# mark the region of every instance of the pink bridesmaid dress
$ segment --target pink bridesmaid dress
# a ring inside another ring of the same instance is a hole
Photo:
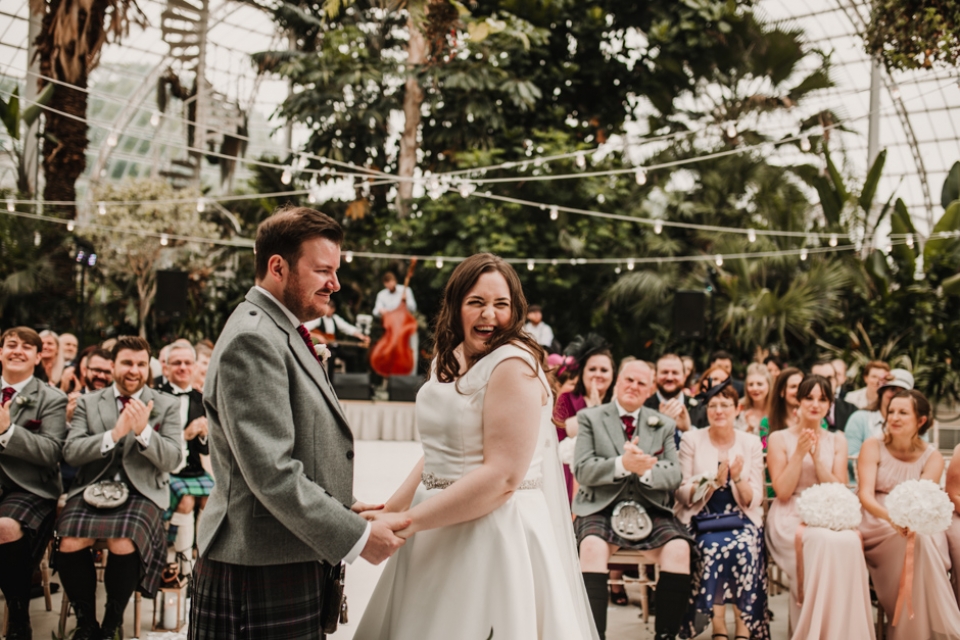
[[[832,640],[841,638],[874,639],[868,577],[861,539],[856,530],[839,531],[817,527],[805,527],[803,534],[803,606],[798,603],[799,596],[796,551],[796,533],[801,521],[795,501],[805,489],[818,483],[814,461],[805,455],[795,492],[788,501],[772,500],[766,522],[766,538],[771,557],[788,576],[790,583],[790,625],[793,640],[810,639]],[[824,432],[820,438],[816,453],[824,464],[832,465],[837,441],[834,435]],[[771,438],[784,438],[788,456],[793,456],[799,436],[785,430],[771,434]]]
[[[959,607],[960,605],[960,514],[954,512],[951,526],[947,533],[948,545],[953,569],[951,573],[954,591]]]
[[[888,617],[887,637],[891,640],[960,640],[960,610],[948,576],[951,566],[946,534],[930,535],[916,535],[912,601],[914,615],[911,620],[906,605],[896,626],[892,625],[908,541],[886,521],[876,517],[864,510],[861,527],[867,564],[878,599]],[[923,467],[935,450],[929,445],[917,461],[909,463],[897,459],[881,444],[875,491],[878,502],[884,505],[887,495],[899,483],[920,478]]]

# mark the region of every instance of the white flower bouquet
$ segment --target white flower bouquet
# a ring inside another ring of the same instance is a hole
[[[561,463],[572,467],[574,463],[574,453],[577,439],[575,435],[574,437],[568,437],[560,441],[558,447],[558,456]]]
[[[885,504],[892,522],[915,533],[929,535],[940,533],[949,528],[954,508],[949,496],[933,481],[926,479],[904,481],[895,487],[888,495]]]
[[[802,521],[808,526],[826,528],[836,531],[853,530],[858,528],[862,519],[861,505],[858,499],[846,486],[839,483],[822,483],[810,487],[803,491],[797,500],[797,508]]]

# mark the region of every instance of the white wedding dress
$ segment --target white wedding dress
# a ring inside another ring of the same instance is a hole
[[[579,568],[563,476],[557,456],[557,437],[551,419],[552,401],[541,410],[540,442],[522,485],[502,506],[485,516],[469,522],[415,533],[387,564],[354,636],[358,640],[486,640],[493,631],[493,640],[584,640],[597,637]],[[519,357],[533,365],[535,360],[526,350],[506,344],[480,360],[456,383],[440,383],[433,374],[417,395],[416,416],[425,456],[424,481],[432,485],[447,485],[483,464],[483,433],[482,410],[487,383],[494,368],[505,359]],[[412,501],[415,505],[439,493],[443,488],[428,489],[421,482]],[[542,369],[538,367],[539,377],[550,393]]]

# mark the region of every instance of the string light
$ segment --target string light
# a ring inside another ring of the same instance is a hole
[[[73,232],[75,227],[75,223],[72,220],[67,223],[67,231],[69,232]]]
[[[830,247],[836,247],[838,243],[838,239],[837,234],[833,233],[834,234],[830,234],[829,238],[828,243]]]
[[[622,270],[620,265],[618,264],[614,270],[615,272],[615,274],[620,274]]]
[[[627,268],[629,271],[633,271],[635,267],[635,262],[633,258],[627,260]]]
[[[898,86],[894,86],[890,93],[891,93],[891,96],[895,99],[899,99],[901,95],[901,94],[900,90]]]
[[[884,249],[885,253],[889,254],[890,253],[892,252],[892,248],[893,248],[891,243],[887,243],[887,244]]]
[[[40,246],[42,239],[40,232],[35,232],[34,237],[34,245],[36,246]]]
[[[118,136],[115,132],[111,132],[108,136],[106,142],[108,146],[112,147],[116,147],[119,141]]]
[[[654,232],[659,235],[662,231],[663,227],[662,221],[657,219],[654,223],[653,228]]]
[[[808,249],[805,247],[803,247],[800,252],[799,256],[801,261],[803,261],[807,260],[808,254]]]
[[[106,214],[107,212],[106,206],[104,202],[102,202],[102,201],[98,203],[98,214],[102,216]]]
[[[527,269],[532,272],[535,268],[535,263],[533,259],[527,261]]]
[[[803,136],[800,140],[800,149],[804,152],[808,152],[811,150],[812,146],[810,139],[806,136]]]
[[[442,258],[438,258],[435,262],[436,268],[439,269],[443,268],[444,262]]]
[[[7,211],[11,213],[15,211],[15,204],[13,198],[9,197],[6,199],[6,203]]]
[[[586,160],[585,155],[581,153],[581,154],[577,155],[575,162],[577,167],[582,170],[586,168]]]
[[[756,241],[756,233],[755,229],[750,228],[747,235],[748,242],[752,243]]]
[[[459,185],[458,191],[462,198],[466,198],[470,196],[473,192],[475,188],[473,184],[468,181],[464,181]]]
[[[151,116],[150,121],[150,125],[154,127],[158,127],[160,123],[161,115],[157,110]]]
[[[726,129],[726,133],[729,138],[737,138],[738,132],[735,122],[732,122],[727,125]]]
[[[647,176],[646,171],[642,168],[638,168],[635,174],[635,178],[637,186],[642,186],[646,184],[647,180]]]
[[[718,254],[715,257],[715,262],[718,267],[722,267],[723,265],[723,259],[722,255]]]
[[[907,234],[905,238],[905,242],[908,248],[913,249],[914,247],[914,239],[913,234]]]
[[[354,256],[352,251],[347,251],[345,254],[345,261],[348,263],[352,263]]]
[[[199,214],[205,212],[206,206],[206,200],[203,196],[197,199],[196,210]]]
[[[160,242],[161,246],[167,246],[169,243],[169,239],[168,235],[164,233],[160,235]]]
[[[551,205],[549,214],[551,220],[555,221],[558,219],[559,211],[557,206],[552,206]]]
[[[288,185],[292,182],[293,174],[290,168],[285,168],[282,173],[281,178],[281,184]]]

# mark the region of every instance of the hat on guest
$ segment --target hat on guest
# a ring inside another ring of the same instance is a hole
[[[880,387],[877,391],[881,392],[886,388],[894,387],[899,389],[912,390],[915,383],[914,376],[907,370],[900,368],[890,370],[887,379]]]

